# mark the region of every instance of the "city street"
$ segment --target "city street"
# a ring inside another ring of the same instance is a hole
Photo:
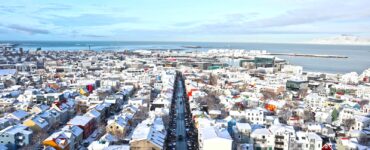
[[[184,94],[184,89],[182,83],[180,79],[179,79],[175,82],[177,82],[176,95],[176,101],[175,99],[177,115],[176,123],[177,121],[176,132],[177,140],[176,149],[179,150],[183,150],[187,149],[186,140],[187,137],[186,136],[185,119],[184,99],[183,92]]]
[[[167,148],[173,150],[184,150],[189,149],[187,150],[197,149],[197,133],[192,121],[191,116],[188,105],[187,98],[185,94],[185,87],[183,84],[183,79],[179,76],[176,81],[176,85],[174,98],[171,107],[171,119],[168,131],[169,135],[168,136],[168,143]]]

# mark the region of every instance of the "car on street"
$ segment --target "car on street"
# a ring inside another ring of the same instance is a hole
[[[177,141],[182,141],[183,139],[183,135],[178,135],[177,139],[179,140]]]

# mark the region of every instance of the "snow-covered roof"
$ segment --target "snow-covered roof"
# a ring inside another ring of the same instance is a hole
[[[20,120],[27,117],[29,114],[29,113],[23,110],[18,110],[16,111],[12,113],[11,112],[11,117],[15,117],[13,118],[16,119]]]
[[[14,135],[18,133],[27,134],[27,135],[32,134],[32,131],[28,130],[27,131],[28,127],[27,126],[21,125],[16,125],[12,126],[9,126],[6,128],[0,131],[0,135],[1,134],[5,132],[9,134],[10,134]]]
[[[49,124],[45,119],[37,115],[38,116],[34,116],[32,119],[32,121],[40,127],[40,128],[45,129]]]
[[[272,134],[271,131],[265,128],[257,128],[259,129],[255,129],[252,133],[252,135],[271,135]]]
[[[164,145],[166,134],[167,134],[164,128],[163,122],[161,118],[157,118],[153,119],[151,118],[147,118],[149,119],[145,120],[138,125],[134,130],[132,137],[132,140],[129,142],[132,142],[140,140],[147,140],[153,144],[159,147],[163,147]]]
[[[90,120],[94,119],[92,117],[84,116],[76,116],[67,123],[70,125],[77,125],[86,126],[90,121]]]
[[[315,133],[311,132],[307,134],[308,138],[311,139],[315,139],[315,141],[322,141],[322,138],[318,135]]]
[[[209,127],[201,128],[200,130],[201,134],[201,138],[204,140],[211,139],[219,138],[223,139],[232,140],[231,137],[228,132],[225,128],[220,128],[212,126],[207,126]]]
[[[85,116],[94,117],[95,118],[99,118],[101,115],[101,113],[95,109],[92,109],[86,113]]]
[[[280,125],[272,125],[269,129],[273,134],[282,133],[288,132],[293,133],[295,133],[295,131],[293,127],[294,126]]]
[[[353,116],[355,117],[356,121],[363,122],[369,122],[370,120],[370,118],[364,116],[358,115]]]
[[[79,136],[82,135],[83,131],[81,128],[75,125],[71,125],[69,126],[64,126],[62,129],[63,131],[70,132],[75,136]]]
[[[249,123],[241,123],[237,122],[236,124],[236,128],[240,130],[251,130],[252,129]]]
[[[16,69],[0,69],[0,76],[12,75],[16,73]]]

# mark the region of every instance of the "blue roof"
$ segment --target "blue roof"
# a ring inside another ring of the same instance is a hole
[[[12,75],[16,73],[16,69],[0,69],[0,76],[5,75]]]

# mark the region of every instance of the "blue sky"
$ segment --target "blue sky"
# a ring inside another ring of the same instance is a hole
[[[321,37],[330,37],[342,34],[354,35],[362,37],[370,37],[370,0],[254,0],[166,0],[109,0],[104,1],[90,0],[65,0],[61,1],[49,0],[22,0],[12,1],[0,0],[0,40],[105,40],[128,41],[204,41],[227,42],[302,42]]]

